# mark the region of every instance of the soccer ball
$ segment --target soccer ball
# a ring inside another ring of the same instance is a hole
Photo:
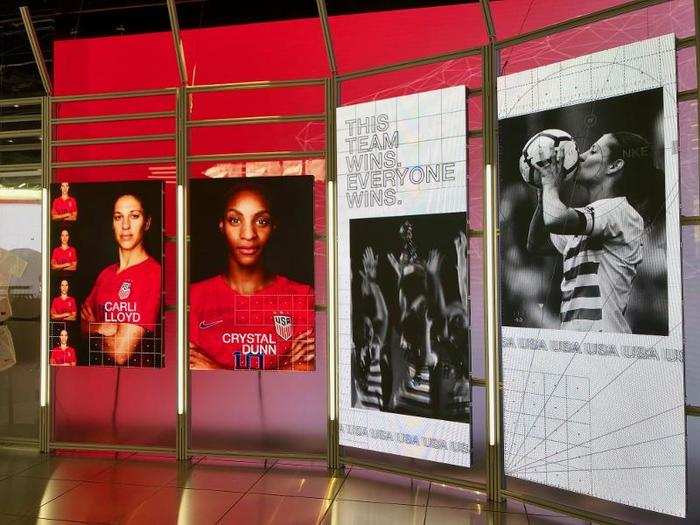
[[[541,175],[534,166],[543,167],[549,163],[552,147],[564,147],[563,174],[565,178],[576,170],[579,162],[579,155],[576,143],[567,132],[556,129],[547,129],[536,134],[528,140],[523,148],[519,163],[519,167],[523,180],[527,183],[541,189]]]

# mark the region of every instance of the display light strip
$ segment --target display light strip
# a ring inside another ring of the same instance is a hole
[[[327,284],[327,342],[328,354],[327,358],[329,363],[329,391],[328,396],[329,414],[329,418],[332,423],[336,418],[336,307],[336,284],[333,276],[333,272],[329,272],[329,276]],[[328,179],[327,184],[327,197],[326,201],[327,213],[327,267],[331,269],[335,269],[335,242],[336,236],[335,225],[335,205],[336,207],[335,187],[336,181]]]
[[[487,164],[485,168],[485,223],[484,227],[485,245],[484,263],[485,271],[486,299],[486,340],[488,356],[487,368],[488,380],[487,388],[488,396],[488,422],[489,444],[494,447],[496,443],[496,397],[497,393],[496,374],[496,333],[497,327],[494,274],[493,270],[495,266],[495,238],[496,234],[494,220],[494,187],[492,179],[492,164]]]
[[[177,303],[178,307],[177,332],[177,387],[178,391],[177,398],[177,403],[178,415],[184,414],[184,407],[185,403],[184,394],[184,375],[185,323],[187,320],[186,306],[184,296],[184,287],[185,283],[184,274],[185,250],[184,217],[185,187],[181,184],[177,184],[177,244]]]
[[[41,191],[42,237],[41,297],[41,318],[40,341],[40,407],[46,407],[48,403],[48,385],[47,376],[48,372],[49,320],[47,314],[49,310],[49,287],[48,283],[49,275],[49,258],[47,255],[50,249],[49,240],[49,199],[48,188],[44,187]]]

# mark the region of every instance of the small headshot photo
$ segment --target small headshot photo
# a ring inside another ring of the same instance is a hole
[[[76,248],[70,244],[71,241],[69,229],[61,229],[60,231],[59,238],[60,244],[53,249],[51,257],[51,270],[67,272],[73,272],[77,270],[78,256]]]
[[[77,303],[74,297],[70,296],[70,285],[68,279],[61,279],[59,285],[59,295],[54,297],[51,303],[50,316],[52,321],[77,321]]]
[[[50,350],[50,365],[55,366],[76,366],[77,362],[77,357],[76,350],[69,345],[69,337],[68,332],[65,328],[60,330],[58,340],[59,338],[59,344]]]
[[[78,208],[76,199],[68,193],[70,190],[68,182],[62,182],[60,185],[60,195],[54,198],[51,209],[51,218],[55,221],[68,221],[72,222],[77,221],[78,213]]]

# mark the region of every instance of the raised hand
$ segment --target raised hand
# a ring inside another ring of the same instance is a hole
[[[426,264],[426,270],[430,273],[436,275],[439,273],[439,270],[443,260],[443,257],[437,249],[432,249],[429,253]]]
[[[362,260],[364,271],[364,275],[368,280],[375,281],[377,277],[378,257],[374,253],[371,247],[367,247],[364,252]]]
[[[545,186],[559,187],[563,179],[564,169],[563,170],[564,156],[564,148],[551,146],[550,148],[548,161],[542,166],[534,164],[535,168],[541,176],[542,185]]]

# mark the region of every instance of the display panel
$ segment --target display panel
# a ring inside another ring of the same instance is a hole
[[[466,88],[460,86],[338,108],[338,273],[340,353],[340,445],[464,466],[471,464],[471,412],[467,242]]]
[[[39,345],[41,262],[41,204],[39,191],[10,188],[3,188],[3,194],[0,200],[0,222],[3,226],[0,235],[0,437],[36,438],[38,431],[36,400],[39,393]]]
[[[212,180],[192,180],[190,192],[190,258],[189,333],[190,367],[196,369],[270,370],[307,371],[315,369],[314,298],[313,176],[295,176]]]
[[[674,36],[669,35],[498,78],[500,215],[505,474],[645,509],[681,516],[685,514],[685,436],[678,182],[678,133]]]
[[[164,367],[162,336],[162,217],[163,183],[152,182],[87,183],[71,184],[64,182],[52,184],[51,226],[52,248],[50,262],[51,272],[50,333],[50,364],[56,366],[97,366]]]

